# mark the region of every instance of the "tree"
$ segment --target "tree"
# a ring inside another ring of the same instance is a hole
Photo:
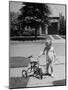
[[[48,5],[41,3],[43,4],[39,3],[32,3],[24,2],[23,4],[25,5],[20,9],[21,13],[21,15],[19,15],[18,19],[22,24],[23,22],[23,28],[27,25],[28,26],[36,28],[35,29],[35,37],[37,37],[37,31],[40,27],[40,25],[43,30],[45,29],[45,24],[48,24],[48,16],[50,13],[50,11]]]
[[[11,12],[10,13],[10,36],[14,36],[17,35],[18,28],[19,26],[18,21],[17,17],[18,18],[19,13]]]

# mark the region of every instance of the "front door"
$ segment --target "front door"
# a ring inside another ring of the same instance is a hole
[[[56,22],[54,23],[53,23],[49,26],[48,27],[48,34],[57,34],[58,30],[58,23]]]

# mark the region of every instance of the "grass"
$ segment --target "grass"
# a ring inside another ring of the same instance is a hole
[[[30,62],[30,59],[29,59],[25,57],[10,57],[9,63],[9,67],[12,68],[23,67],[27,67],[29,62]]]
[[[48,35],[46,36],[37,36],[37,38],[34,37],[36,36],[22,36],[10,37],[10,40],[19,41],[27,41],[40,40],[45,40],[46,38],[50,38]]]
[[[55,35],[51,35],[55,38],[53,39],[61,39]]]
[[[12,40],[19,41],[17,40],[22,41],[28,41],[26,40],[30,41],[31,39],[31,41],[36,40],[44,40],[46,38],[33,38],[35,37],[28,38],[30,37],[26,38],[20,37],[22,38],[18,37],[14,38],[16,37],[10,39]]]
[[[11,89],[22,88],[26,88],[27,84],[29,80],[29,76],[28,78],[18,77],[9,77],[9,88]],[[29,62],[30,62],[30,59],[29,59],[25,57],[10,57],[9,63],[9,67],[12,68],[23,67],[27,67]]]
[[[64,39],[66,39],[66,35],[59,35]]]

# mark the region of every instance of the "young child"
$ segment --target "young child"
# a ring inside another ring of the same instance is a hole
[[[50,39],[46,39],[45,46],[45,47],[41,55],[45,55],[46,59],[46,73],[49,74],[49,66],[51,70],[51,76],[53,77],[54,76],[53,73],[53,63],[56,58],[56,54],[53,46],[52,45],[52,41]]]

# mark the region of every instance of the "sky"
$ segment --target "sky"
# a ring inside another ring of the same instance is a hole
[[[54,4],[46,4],[49,6],[51,13],[51,15],[49,16],[55,17],[59,16],[60,12],[65,18],[65,5],[60,5],[56,4],[58,5]],[[15,12],[20,12],[19,9],[23,6],[22,2],[12,2],[14,1],[10,2],[10,11]]]

